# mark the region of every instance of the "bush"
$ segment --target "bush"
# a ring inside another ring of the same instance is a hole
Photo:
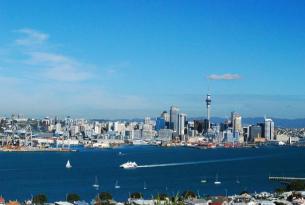
[[[42,205],[47,202],[47,196],[43,194],[39,194],[33,197],[33,203],[38,205]]]
[[[239,194],[241,195],[246,194],[250,194],[246,191],[243,191]]]
[[[142,198],[142,194],[138,192],[135,192],[131,194],[130,197],[130,198],[135,199],[141,199]]]
[[[155,199],[156,199],[164,201],[165,200],[168,198],[168,195],[164,193],[162,193],[157,195],[156,194]]]
[[[72,203],[76,201],[79,201],[80,200],[80,196],[74,193],[70,193],[69,195],[68,193],[67,200],[68,202]]]
[[[194,192],[190,191],[184,191],[181,196],[182,198],[187,199],[192,198],[196,198],[197,196]]]
[[[304,182],[300,181],[294,181],[290,183],[286,186],[286,190],[289,191],[301,191],[305,189],[305,185]]]
[[[103,201],[107,201],[112,200],[112,195],[110,193],[106,192],[102,192],[99,194],[99,198]]]
[[[284,188],[278,188],[274,191],[278,194],[281,194],[285,192],[287,190]]]

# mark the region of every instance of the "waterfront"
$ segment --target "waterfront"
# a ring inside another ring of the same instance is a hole
[[[99,192],[104,191],[111,192],[116,200],[126,200],[129,193],[136,191],[142,192],[147,199],[159,192],[166,192],[171,194],[188,190],[192,190],[202,195],[211,194],[225,195],[226,190],[229,194],[238,193],[244,190],[252,192],[257,191],[273,191],[280,184],[268,181],[268,175],[304,177],[305,169],[304,164],[299,162],[305,161],[305,149],[292,147],[262,147],[258,149],[248,148],[238,149],[214,149],[202,150],[187,148],[165,148],[149,146],[127,146],[114,149],[84,150],[66,153],[61,152],[21,153],[0,153],[0,178],[1,184],[0,193],[7,198],[22,200],[30,198],[32,194],[45,193],[48,197],[49,201],[64,200],[67,193],[73,192],[78,194],[84,199],[89,201]],[[141,168],[133,170],[124,170],[119,168],[120,164],[130,160],[135,161],[140,165],[179,163],[178,166],[161,166]],[[99,191],[95,190],[92,186],[97,175],[101,187]],[[73,168],[69,170],[65,169],[65,164],[68,159],[71,161]],[[222,184],[218,186],[213,184],[217,173]],[[114,186],[117,179],[122,188],[116,190]],[[209,180],[207,184],[201,184],[200,180],[205,177]],[[148,189],[143,191],[144,181]],[[120,157],[119,152],[126,154]],[[236,183],[237,177],[241,183]],[[184,162],[190,163],[184,165]]]

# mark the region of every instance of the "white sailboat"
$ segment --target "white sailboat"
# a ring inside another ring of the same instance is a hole
[[[118,180],[116,180],[115,187],[115,189],[120,189],[120,185],[118,184]]]
[[[100,185],[99,186],[97,175],[95,178],[95,182],[92,186],[97,190],[99,189]]]
[[[146,182],[144,182],[144,186],[143,189],[146,190],[147,190]]]
[[[222,182],[218,180],[218,175],[217,173],[216,178],[214,184],[216,185],[220,185],[221,183]]]
[[[236,183],[239,184],[240,184],[239,176],[238,178],[237,176]]]
[[[72,166],[69,160],[68,160],[66,164],[66,168],[68,169],[72,168]]]
[[[201,179],[201,183],[207,183],[207,181],[206,177],[205,177]]]

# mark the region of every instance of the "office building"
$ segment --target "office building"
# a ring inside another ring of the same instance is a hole
[[[171,129],[175,132],[179,131],[177,130],[178,124],[178,115],[179,109],[177,107],[173,106],[171,106],[170,111],[170,129]]]
[[[262,138],[262,130],[261,126],[257,125],[253,125],[249,127],[249,131],[248,142],[254,142],[256,139],[261,138]]]
[[[165,129],[165,119],[161,117],[158,117],[156,120],[155,130],[158,131],[161,129]]]
[[[170,117],[169,113],[166,112],[168,111],[163,111],[161,114],[161,119],[162,117],[165,121],[166,122],[170,122]]]
[[[187,115],[183,113],[179,113],[178,116],[178,134],[181,135],[185,135],[186,121]]]
[[[267,141],[268,140],[274,140],[274,123],[272,119],[269,119],[265,118],[264,127],[264,135]]]

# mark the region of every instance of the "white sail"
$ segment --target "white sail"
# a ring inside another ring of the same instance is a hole
[[[147,190],[146,182],[144,182],[144,186],[143,189],[146,190]]]
[[[92,186],[97,190],[99,189],[99,185],[97,175],[95,178],[95,182]]]
[[[120,187],[119,183],[118,185],[118,179],[115,184],[115,189],[119,189]]]
[[[214,183],[216,185],[220,185],[221,183],[222,182],[218,180],[218,173],[216,176],[216,179]]]
[[[72,168],[72,164],[71,166],[69,159],[66,164],[66,168],[68,169]]]

